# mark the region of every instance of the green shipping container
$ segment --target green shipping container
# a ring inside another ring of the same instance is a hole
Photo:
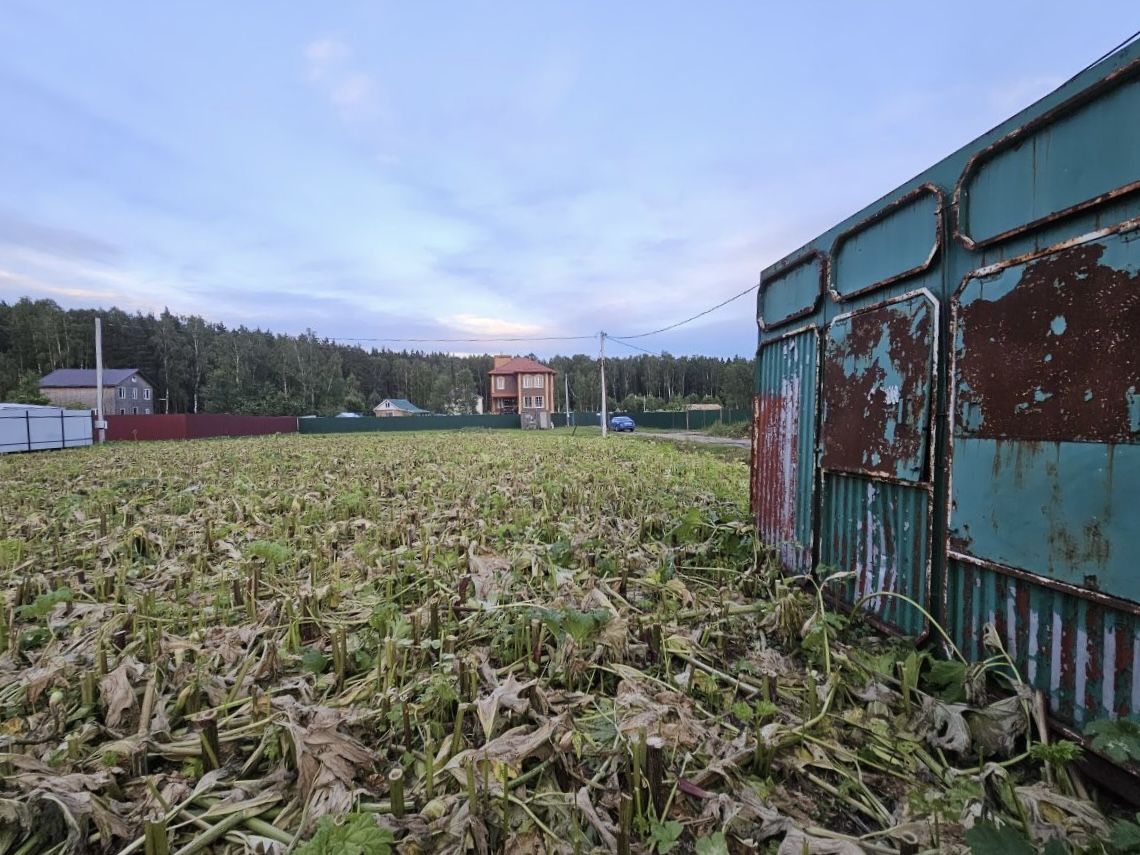
[[[753,439],[752,505],[758,531],[791,573],[823,564],[856,573],[843,595],[886,629],[920,638],[930,633],[929,621],[911,601],[934,613],[966,656],[984,658],[983,630],[992,624],[1024,677],[1046,695],[1055,721],[1075,735],[1087,721],[1110,716],[1140,720],[1140,579],[1133,540],[1140,531],[1140,44],[1121,50],[763,272],[757,307],[759,341]]]

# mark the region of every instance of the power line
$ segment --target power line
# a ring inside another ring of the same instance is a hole
[[[647,332],[637,334],[611,337],[627,340],[646,337],[662,333],[679,327],[689,323],[723,307],[744,296],[756,289],[759,284],[755,284],[714,306],[685,319],[661,328]]]
[[[652,351],[633,344],[628,343],[617,337],[607,335],[607,339],[623,345],[628,348],[638,350],[651,355],[657,356],[662,355],[658,352]]]
[[[595,339],[597,334],[590,335],[514,337],[478,338],[388,338],[376,337],[368,338],[330,337],[331,341],[354,342],[403,343],[488,343],[521,342],[564,341]]]
[[[1079,71],[1070,77],[1066,82],[1070,82],[1074,79],[1128,45],[1140,37],[1140,30],[1138,30],[1131,35],[1096,59],[1091,62]]]

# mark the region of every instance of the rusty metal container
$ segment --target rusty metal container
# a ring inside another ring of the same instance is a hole
[[[992,623],[1024,677],[1046,694],[1055,722],[1074,733],[1090,720],[1114,715],[1140,719],[1140,567],[1134,542],[1140,535],[1140,47],[1134,44],[1082,73],[1061,88],[764,271],[756,304],[759,330],[751,495],[758,530],[788,572],[803,573],[821,565],[856,571],[842,597],[885,629],[921,638],[930,634],[929,611],[967,656],[983,657],[982,628]]]

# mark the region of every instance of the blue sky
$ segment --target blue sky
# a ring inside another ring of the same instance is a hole
[[[47,296],[62,304],[199,314],[229,324],[346,338],[545,336],[597,331],[628,335],[684,318],[756,282],[761,269],[1050,90],[1135,29],[1135,6],[1110,1],[1083,15],[1069,2],[874,3],[508,2],[488,3],[72,2],[0,0],[0,299]],[[675,353],[750,354],[755,350],[754,302],[745,298],[697,323],[640,343]],[[510,347],[544,354],[584,349],[568,343]],[[490,344],[449,346],[466,352],[502,349]]]

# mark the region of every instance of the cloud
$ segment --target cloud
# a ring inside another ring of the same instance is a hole
[[[304,49],[308,78],[338,110],[344,119],[362,118],[379,112],[379,90],[374,78],[360,68],[350,47],[338,39],[327,37],[310,42]]]
[[[1024,109],[1061,85],[1066,78],[1058,74],[1046,74],[1023,77],[1005,81],[996,86],[987,93],[987,100],[991,109],[1003,118]]]
[[[324,38],[313,41],[306,46],[305,54],[309,61],[311,74],[318,78],[332,64],[345,61],[351,56],[351,52],[347,45],[340,41],[332,38]]]
[[[71,229],[43,225],[0,211],[0,247],[24,248],[70,258],[101,262],[112,262],[121,256],[120,248],[99,238]]]
[[[530,323],[509,321],[500,318],[484,317],[467,314],[460,314],[442,318],[443,323],[458,330],[464,334],[468,333],[482,337],[506,336],[513,337],[542,334],[544,330],[541,325]]]

